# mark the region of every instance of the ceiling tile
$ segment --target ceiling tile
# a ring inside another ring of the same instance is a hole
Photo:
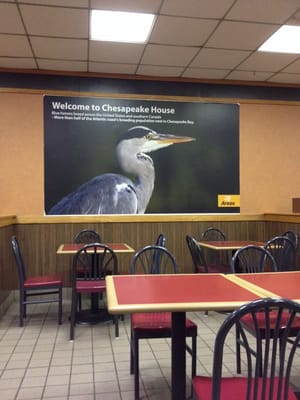
[[[0,56],[23,57],[33,57],[33,55],[26,36],[4,35],[0,35]]]
[[[38,6],[24,5],[20,5],[22,15],[27,28],[28,33],[32,35],[36,35],[60,37],[88,38],[89,35],[88,30],[88,10],[71,8]]]
[[[27,2],[25,4],[42,5],[57,6],[62,7],[83,8],[88,8],[89,4],[89,0],[75,0],[77,1],[71,0],[25,0],[27,1],[21,0],[16,0],[16,2],[21,3]]]
[[[195,68],[188,68],[181,77],[187,78],[208,79],[224,79],[226,76],[230,71],[230,70],[215,69]]]
[[[186,46],[184,45],[193,46],[199,46],[204,43],[215,28],[217,24],[217,20],[200,19],[192,18],[171,17],[167,16],[159,16],[155,24],[150,39],[150,43],[161,44],[168,44]]]
[[[116,0],[113,1],[109,0],[91,0],[91,8],[94,9],[110,10],[129,11],[138,12],[153,13],[157,13],[159,9],[161,4],[161,0]]]
[[[250,23],[245,22],[223,21],[218,27],[206,44],[207,47],[211,47],[227,49],[252,50],[256,49],[265,41],[266,37],[269,37],[273,32],[277,30],[278,26],[274,25]]]
[[[274,72],[278,71],[283,68],[289,64],[299,56],[292,54],[282,54],[284,53],[277,54],[269,52],[255,52],[246,60],[239,65],[239,70],[244,70],[257,71],[255,70]]]
[[[174,77],[179,77],[182,73],[184,69],[183,67],[165,66],[158,66],[144,65],[140,65],[137,70],[137,74],[140,75],[153,76]]]
[[[39,58],[55,58],[65,60],[87,60],[88,56],[88,40],[82,39],[68,39],[54,38],[36,37],[32,37],[31,42],[35,56]]]
[[[278,73],[270,78],[268,81],[270,82],[285,83],[296,84],[300,84],[300,74],[292,74],[282,73]]]
[[[257,72],[245,71],[235,70],[230,73],[226,78],[226,79],[231,80],[242,80],[249,81],[247,80],[254,81],[266,81],[271,75],[272,77],[272,73],[264,72]]]
[[[241,0],[237,0],[231,9],[226,16],[226,19],[234,20],[262,22],[273,23],[277,24],[279,23],[283,23],[295,13],[299,7],[299,0],[253,0],[249,1]]]
[[[146,46],[146,49],[141,60],[141,64],[155,65],[159,65],[178,66],[186,66],[190,62],[197,52],[197,48],[189,47],[170,46],[158,45],[150,45],[152,44]]]
[[[90,41],[90,52],[89,56],[91,61],[97,61],[117,63],[135,63],[139,62],[141,56],[145,46],[138,44],[116,43],[108,42]]]
[[[300,60],[299,56],[298,56],[296,61],[293,62],[288,66],[281,71],[281,72],[292,73],[300,73]]]
[[[233,0],[208,0],[210,1],[204,0],[164,0],[161,11],[161,13],[165,14],[181,16],[185,16],[207,18],[222,18],[235,1]]]
[[[25,31],[16,5],[15,4],[1,3],[0,4],[0,33],[8,33],[21,34],[25,34]]]
[[[90,62],[89,65],[89,72],[107,73],[112,74],[112,73],[119,74],[135,74],[136,70],[136,64],[123,64],[119,63],[119,64],[108,63],[104,63]]]
[[[37,67],[36,63],[34,58],[14,58],[4,57],[0,57],[0,67],[3,68],[11,68],[16,69],[14,68],[29,69],[36,69]]]
[[[249,51],[229,50],[216,49],[206,48],[202,48],[199,53],[195,58],[190,65],[190,67],[213,68],[233,69],[235,67],[243,60],[251,54]]]
[[[82,61],[72,61],[52,60],[40,59],[39,58],[38,63],[40,69],[49,70],[54,70],[59,71],[66,70],[70,71],[87,72],[87,63]]]

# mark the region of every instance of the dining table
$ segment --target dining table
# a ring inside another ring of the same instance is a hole
[[[112,320],[112,316],[108,313],[106,308],[99,308],[99,293],[91,293],[91,305],[89,309],[78,311],[76,317],[76,321],[80,324],[96,324],[100,322],[108,322]],[[83,243],[63,243],[58,246],[56,253],[59,255],[75,255],[79,250],[86,245]],[[128,253],[133,253],[136,251],[131,246],[126,243],[121,242],[117,243],[104,243],[108,246],[117,254]],[[99,253],[100,253],[104,250],[100,250]]]
[[[233,250],[233,251],[237,250],[242,247],[250,245],[254,245],[257,246],[262,247],[266,244],[265,243],[260,241],[246,240],[223,240],[219,241],[200,241],[198,242],[202,247],[217,251],[224,251]]]
[[[291,272],[270,273],[276,277],[266,279],[265,273],[255,274],[236,274],[191,274],[147,275],[130,275],[106,276],[106,283],[108,311],[112,314],[126,314],[142,312],[172,312],[171,359],[172,376],[171,391],[171,400],[184,400],[186,395],[185,330],[185,324],[186,312],[195,311],[224,311],[233,310],[246,303],[263,297],[280,297],[284,294],[289,298],[300,299],[300,284],[298,292],[294,281],[300,279],[300,272],[292,272],[294,275],[286,276]],[[283,285],[292,285],[293,291],[287,289],[283,291],[280,285],[280,279]]]

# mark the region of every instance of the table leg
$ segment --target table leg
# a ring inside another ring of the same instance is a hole
[[[172,315],[172,396],[172,400],[181,400],[185,399],[186,393],[186,361],[185,354],[186,348],[185,325],[185,319],[186,317],[185,312],[173,312]]]

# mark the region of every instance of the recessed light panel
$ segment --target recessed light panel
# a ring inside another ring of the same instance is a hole
[[[152,28],[154,21],[155,15],[142,13],[118,12],[112,11],[92,10],[91,17],[91,40],[121,42],[142,43],[146,42]]]
[[[296,53],[296,54],[300,53],[300,26],[284,25],[275,32],[258,50],[259,51],[271,52],[284,53]]]

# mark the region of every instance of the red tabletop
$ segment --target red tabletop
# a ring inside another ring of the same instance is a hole
[[[270,292],[264,294],[267,296],[275,296],[292,299],[293,300],[300,301],[300,271],[288,271],[286,272],[277,272],[244,274],[240,274],[234,275],[238,278],[245,282],[255,285],[265,291]]]
[[[236,250],[242,247],[249,245],[254,245],[262,247],[266,244],[263,242],[247,240],[234,240],[230,241],[226,240],[224,241],[202,241],[198,243],[203,247],[206,247],[210,249],[217,250]]]
[[[86,244],[78,243],[70,243],[66,244],[61,244],[57,250],[57,254],[74,254],[84,246]],[[116,252],[134,252],[134,249],[129,246],[128,244],[124,243],[104,243]]]
[[[181,311],[204,310],[220,310],[233,309],[244,303],[254,300],[261,297],[255,289],[246,289],[226,278],[226,275],[218,274],[175,274],[173,275],[144,275],[110,276],[106,277],[107,283],[108,307],[110,313],[125,313],[143,311]]]

